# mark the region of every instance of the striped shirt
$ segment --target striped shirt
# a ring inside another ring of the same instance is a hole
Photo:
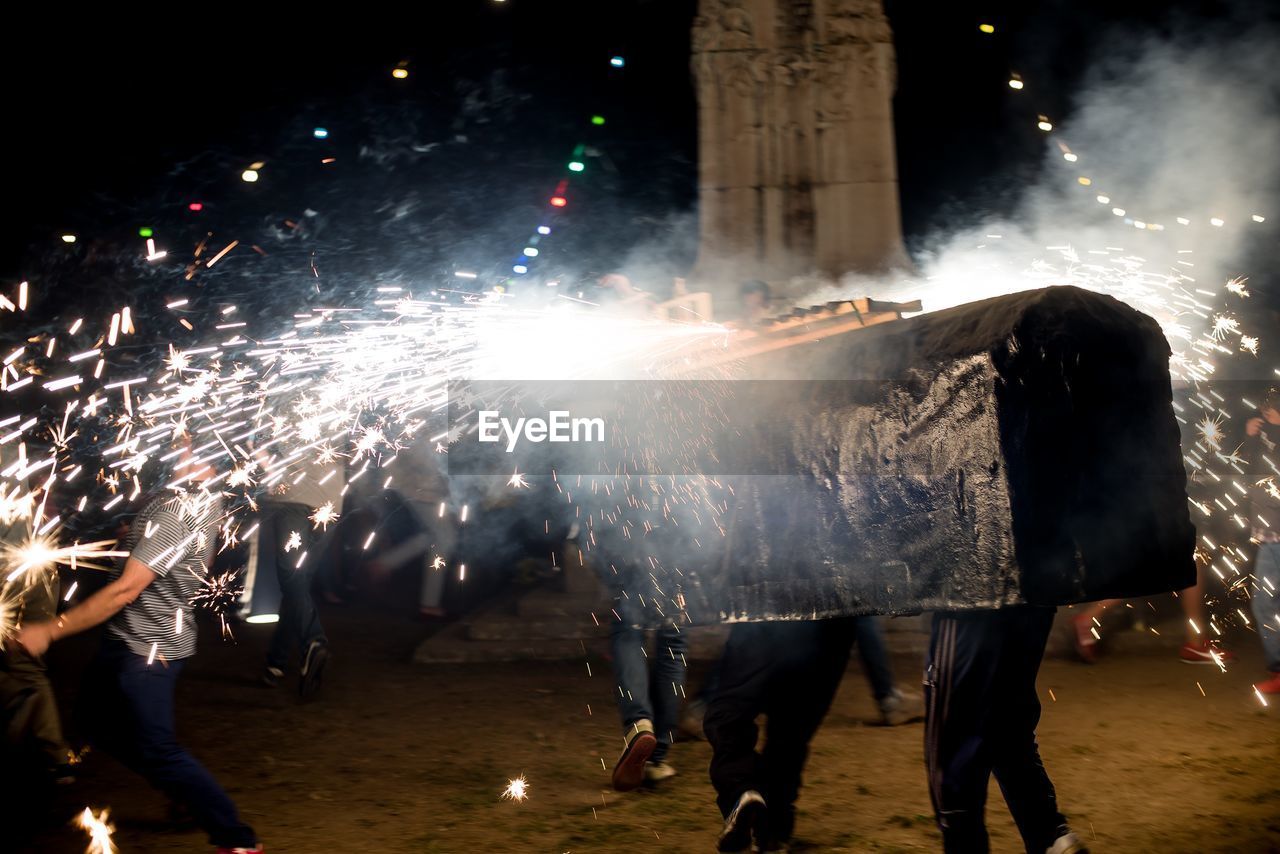
[[[216,544],[217,529],[221,516],[221,498],[217,493],[194,492],[177,495],[162,494],[152,499],[134,519],[125,543],[130,558],[143,562],[157,577],[131,602],[108,622],[107,636],[123,642],[137,655],[175,660],[193,656],[196,650],[196,627],[192,615],[192,603],[207,577],[207,564]],[[115,579],[123,573],[123,561],[114,572]]]

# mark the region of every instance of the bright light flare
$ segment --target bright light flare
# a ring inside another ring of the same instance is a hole
[[[511,780],[501,794],[501,798],[503,799],[521,802],[527,799],[529,787],[528,783],[524,776],[520,776]]]
[[[90,838],[86,848],[86,854],[115,854],[117,849],[111,837],[116,827],[108,822],[109,814],[109,808],[103,808],[101,812],[96,814],[87,806],[76,820],[76,825],[87,832]]]

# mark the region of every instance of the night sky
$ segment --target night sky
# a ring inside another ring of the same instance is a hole
[[[376,10],[365,16],[212,10],[193,23],[158,14],[129,19],[97,12],[67,20],[47,12],[23,33],[13,32],[3,58],[11,124],[4,138],[10,223],[0,244],[0,272],[8,279],[38,276],[38,259],[84,251],[94,239],[131,247],[141,226],[151,226],[176,249],[207,230],[243,238],[314,209],[327,228],[317,242],[343,270],[377,275],[389,255],[410,248],[405,270],[431,274],[450,266],[501,267],[536,222],[577,143],[598,152],[576,186],[552,264],[608,268],[611,255],[641,241],[673,245],[672,270],[692,261],[696,226],[672,215],[693,210],[696,184],[696,107],[689,65],[689,32],[694,0],[616,0],[607,4],[566,0],[434,3],[422,18]],[[895,106],[904,228],[909,243],[978,215],[1009,210],[1040,167],[1046,140],[1033,126],[1037,110],[1067,118],[1081,77],[1098,48],[1126,30],[1149,32],[1188,21],[1216,22],[1222,4],[1110,3],[1090,2],[925,4],[888,0],[900,68]],[[1012,67],[1035,86],[1035,102],[1005,85]],[[253,161],[266,161],[261,183],[247,186],[238,176]],[[409,61],[410,78],[396,81],[389,73],[402,60]],[[400,204],[404,229],[382,228]],[[75,247],[60,243],[64,231],[80,235]],[[604,128],[588,124],[593,113],[609,117]],[[610,68],[612,55],[626,56],[625,69]],[[978,32],[980,21],[996,25],[995,36]],[[312,138],[317,125],[330,130],[327,141]],[[199,215],[185,209],[192,200],[205,204]]]

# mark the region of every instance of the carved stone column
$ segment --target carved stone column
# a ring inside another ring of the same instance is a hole
[[[901,237],[891,103],[895,75],[891,33],[879,0],[701,0],[693,31],[693,66],[699,94],[700,172],[700,249],[696,277],[712,285],[750,277],[778,280],[815,273],[833,276],[852,271],[872,272],[906,262]]]

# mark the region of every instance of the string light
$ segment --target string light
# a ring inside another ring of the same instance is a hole
[[[611,66],[615,68],[623,68],[625,65],[625,58],[621,56],[613,56],[610,60]]]
[[[329,132],[326,128],[320,127],[316,127],[313,131],[313,136],[318,139],[325,139],[329,136]]]
[[[553,207],[564,208],[567,204],[567,199],[562,196],[555,196],[550,199],[550,203]]]
[[[995,27],[991,24],[987,23],[983,23],[978,26],[979,31],[985,34],[993,34],[995,31]]]
[[[591,123],[595,126],[603,126],[606,122],[605,118],[600,115],[593,115],[591,119]]]
[[[138,232],[139,236],[144,238],[148,238],[153,236],[153,230],[149,227],[141,227]]]
[[[573,161],[568,164],[568,169],[573,172],[582,172],[585,168],[585,164],[580,161]]]
[[[256,183],[259,179],[259,172],[255,169],[247,169],[242,173],[241,177],[244,182],[251,183]]]
[[[64,243],[71,244],[75,243],[77,239],[76,235],[72,234],[64,234],[60,237]]]
[[[538,234],[543,235],[549,235],[551,232],[551,228],[547,226],[543,225],[538,227],[537,230]]]
[[[191,211],[196,212],[202,211],[203,207],[203,204],[199,202],[193,202],[188,205],[188,209]]]
[[[521,275],[526,274],[528,271],[528,267],[522,264],[517,264],[512,267],[514,273]]]

